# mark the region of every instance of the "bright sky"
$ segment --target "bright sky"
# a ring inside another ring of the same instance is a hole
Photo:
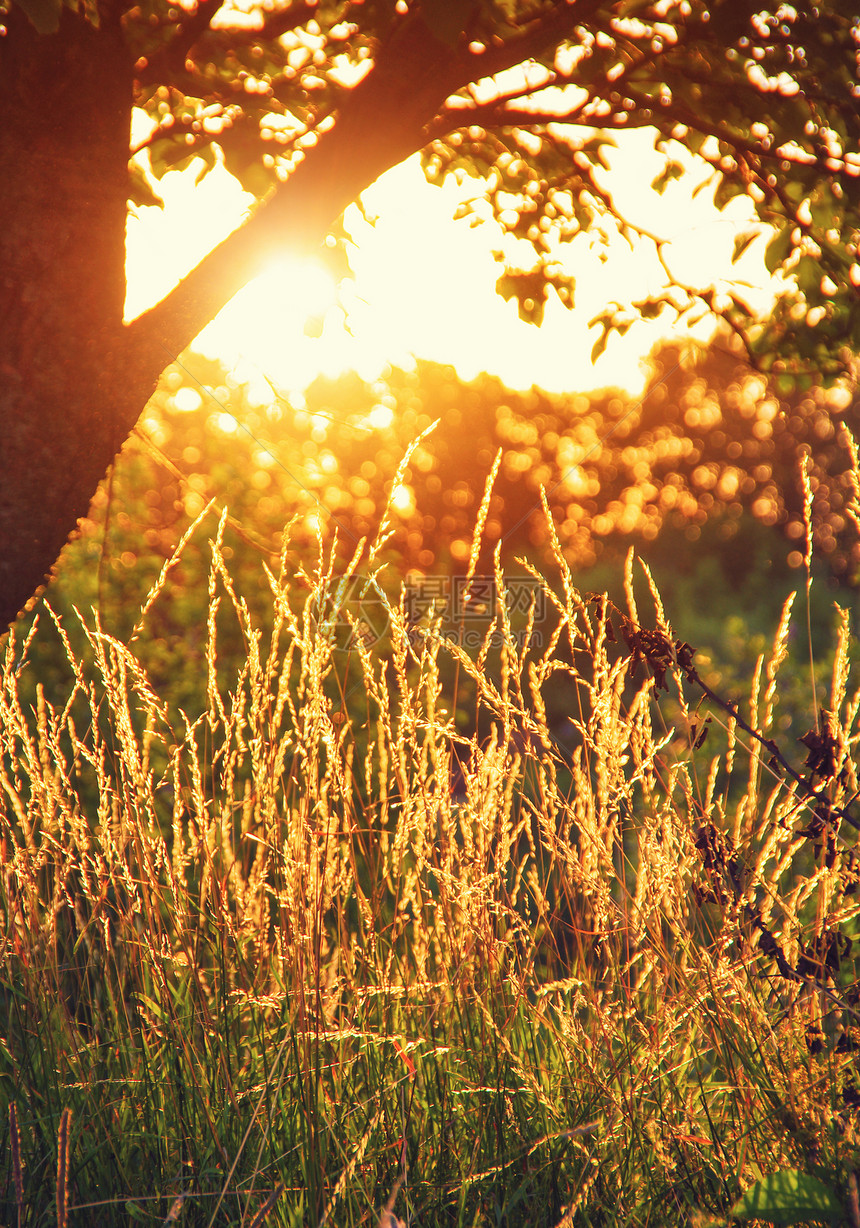
[[[551,301],[541,329],[520,322],[515,304],[504,302],[493,290],[501,270],[491,257],[500,235],[491,220],[471,229],[468,222],[452,220],[458,203],[481,193],[480,180],[450,181],[441,188],[426,184],[416,158],[386,173],[364,196],[364,215],[352,206],[344,219],[355,244],[348,254],[354,277],[337,292],[330,274],[315,262],[273,253],[273,270],[247,287],[201,335],[194,347],[234,365],[260,369],[284,392],[301,392],[320,371],[333,375],[351,367],[373,380],[387,364],[411,366],[413,356],[454,364],[466,380],[485,369],[517,388],[536,384],[553,391],[575,391],[610,385],[639,389],[644,381],[643,356],[667,325],[636,325],[624,338],[612,339],[605,355],[593,366],[589,355],[597,334],[587,323],[611,299],[637,298],[660,288],[665,279],[652,251],[618,242],[603,265],[585,238],[562,248],[568,268],[577,281],[573,313]],[[752,203],[737,197],[722,214],[714,209],[710,188],[692,196],[703,175],[694,169],[659,196],[648,187],[663,166],[645,132],[624,133],[614,154],[608,182],[617,201],[637,223],[672,240],[665,254],[683,280],[694,283],[737,278],[764,285],[763,238],[752,244],[736,266],[730,265],[734,237],[752,226]],[[159,184],[166,208],[141,208],[128,224],[129,318],[159,298],[239,222],[252,201],[220,166],[196,185],[193,173],[171,173]],[[305,322],[314,316],[325,319],[320,337],[305,336]],[[757,306],[766,311],[770,293],[759,289]]]

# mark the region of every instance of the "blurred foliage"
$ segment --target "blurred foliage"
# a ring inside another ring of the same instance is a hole
[[[450,367],[419,361],[412,371],[390,370],[370,384],[351,371],[336,379],[319,378],[290,403],[260,377],[227,372],[217,363],[195,355],[187,373],[171,369],[117,472],[108,566],[115,576],[125,569],[116,529],[140,533],[156,568],[206,501],[213,497],[274,556],[287,519],[301,517],[294,539],[311,543],[319,530],[339,532],[343,552],[351,556],[360,538],[375,536],[400,460],[418,435],[439,423],[412,453],[397,497],[391,547],[404,571],[465,570],[485,482],[498,448],[503,452],[483,534],[482,564],[487,566],[498,542],[506,557],[541,550],[547,541],[539,494],[545,488],[565,553],[579,570],[631,544],[658,562],[662,551],[678,573],[700,566],[703,555],[714,556],[733,589],[762,576],[758,525],[777,530],[768,549],[782,553],[789,569],[801,567],[806,547],[800,462],[807,455],[814,497],[812,516],[815,555],[838,583],[854,586],[860,581],[860,551],[846,524],[845,507],[852,490],[846,431],[857,418],[857,399],[845,385],[781,397],[734,352],[717,344],[691,373],[676,347],[666,346],[652,354],[652,374],[641,397],[614,390],[572,396],[510,389],[489,375],[464,383]],[[707,550],[697,546],[706,532]]]
[[[209,547],[221,509],[227,513],[222,552],[263,629],[272,606],[264,564],[277,573],[284,528],[291,523],[287,563],[293,574],[314,571],[319,539],[336,542],[344,565],[364,539],[376,539],[390,498],[389,537],[380,552],[388,576],[424,593],[467,571],[475,525],[495,454],[502,451],[475,566],[478,576],[491,574],[496,547],[509,574],[522,576],[521,558],[553,574],[541,493],[545,488],[558,539],[583,591],[606,591],[622,606],[623,559],[630,546],[650,565],[678,634],[699,649],[711,683],[743,690],[771,636],[787,593],[804,586],[806,539],[800,457],[807,455],[813,490],[814,576],[811,613],[812,643],[822,677],[832,633],[832,595],[855,605],[860,560],[845,512],[852,490],[845,427],[856,415],[856,400],[844,385],[780,397],[729,348],[716,346],[693,372],[670,346],[653,354],[653,373],[641,398],[614,391],[569,397],[510,389],[486,375],[465,384],[451,368],[423,362],[366,384],[355,373],[317,381],[290,403],[255,372],[231,372],[198,354],[169,372],[96,501],[80,538],[69,547],[46,600],[59,614],[78,651],[84,651],[69,607],[95,608],[112,634],[131,636],[148,592],[192,522],[212,502],[212,511],[184,546],[147,618],[147,643],[139,647],[156,686],[171,683],[172,703],[197,712],[207,639]],[[356,575],[342,602],[369,641],[384,641],[387,621],[383,597]],[[245,651],[236,620],[222,610],[217,620],[221,682],[228,686]],[[30,653],[47,688],[65,654],[42,634]],[[785,687],[785,714],[808,705],[808,674],[798,672],[796,697]],[[439,425],[413,449],[396,492],[391,486],[409,446],[437,420]],[[351,630],[343,614],[344,689],[349,690]],[[566,721],[567,696],[552,696],[559,727]],[[802,637],[793,632],[798,660],[809,650]],[[460,718],[473,724],[464,694]],[[528,601],[510,615],[524,622]]]

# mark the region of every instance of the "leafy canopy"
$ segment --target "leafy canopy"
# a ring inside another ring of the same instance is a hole
[[[522,242],[498,282],[499,292],[517,301],[523,317],[539,322],[550,294],[573,306],[576,288],[558,261],[559,245],[584,232],[599,246],[618,236],[651,239],[662,258],[664,242],[620,211],[604,173],[607,147],[619,132],[645,127],[665,159],[660,189],[681,173],[684,148],[707,163],[718,208],[744,193],[774,233],[766,252],[768,269],[786,274],[785,291],[768,321],[756,321],[741,286],[688,285],[665,263],[667,288],[641,301],[610,304],[600,320],[603,338],[640,316],[669,312],[689,323],[708,312],[724,316],[761,367],[800,380],[845,369],[860,342],[858,234],[860,197],[860,20],[842,1],[793,7],[736,0],[631,0],[613,3],[597,0],[299,0],[253,4],[203,0],[188,6],[145,0],[120,13],[135,64],[135,102],[152,120],[147,162],[133,159],[129,198],[144,205],[154,203],[159,176],[196,158],[202,175],[220,160],[260,200],[283,189],[301,161],[321,156],[328,131],[364,105],[363,122],[387,130],[419,95],[428,98],[412,139],[431,181],[457,171],[475,176],[505,234]],[[59,27],[62,0],[15,0],[41,31]],[[82,0],[94,25],[118,13],[111,0]],[[736,242],[736,260],[756,235],[751,231]]]

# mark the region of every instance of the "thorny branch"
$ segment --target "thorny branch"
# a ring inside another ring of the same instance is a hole
[[[738,702],[727,701],[704,681],[692,662],[695,650],[686,642],[673,641],[662,631],[639,627],[604,595],[591,598],[602,605],[601,619],[609,637],[615,639],[608,611],[614,612],[629,649],[628,674],[632,675],[641,662],[651,670],[657,689],[667,689],[666,672],[673,667],[770,754],[770,765],[779,768],[794,784],[798,793],[813,805],[813,817],[795,835],[809,839],[822,848],[827,865],[835,863],[838,822],[843,819],[856,830],[860,830],[860,820],[845,807],[837,807],[811,784],[816,777],[826,782],[838,779],[839,742],[825,720],[819,733],[813,730],[798,739],[809,750],[805,765],[810,777],[806,780],[786,759],[774,739],[765,737],[740,715]],[[814,986],[834,1007],[860,1020],[860,981],[841,986],[839,971],[855,940],[837,927],[827,924],[807,943],[800,943],[796,961],[792,963],[771,928],[765,923],[761,908],[745,895],[746,868],[742,857],[718,828],[708,821],[697,830],[694,843],[706,875],[706,886],[695,882],[692,889],[699,903],[727,904],[732,897],[761,952],[774,961],[779,977],[798,986]],[[849,851],[844,886],[846,895],[855,892],[860,884],[855,850]],[[818,1052],[825,1041],[821,1031],[811,1024],[807,1029],[806,1042],[811,1052]],[[840,1040],[843,1049],[854,1049],[857,1042],[846,1029]],[[751,940],[739,931],[737,937],[741,945]],[[704,729],[694,743],[700,746],[705,736]]]
[[[834,779],[836,762],[836,742],[826,728],[821,733],[809,732],[798,740],[809,750],[806,763],[810,779],[804,778],[786,759],[775,740],[760,733],[741,715],[738,702],[727,700],[707,684],[693,664],[695,649],[683,641],[672,642],[662,631],[639,627],[612,603],[607,603],[619,619],[622,633],[630,650],[628,673],[632,676],[641,661],[652,671],[657,689],[666,689],[665,674],[673,666],[677,666],[687,681],[697,687],[707,699],[721,709],[749,736],[769,753],[771,765],[780,769],[794,784],[801,795],[813,804],[816,820],[831,827],[839,820],[843,820],[860,832],[860,819],[847,808],[834,805],[812,782],[816,776],[825,781]]]
[[[831,824],[836,820],[843,819],[856,830],[860,832],[860,819],[846,808],[835,806],[791,765],[784,756],[775,740],[762,735],[740,715],[738,704],[724,699],[707,684],[692,664],[693,649],[688,645],[680,643],[675,646],[677,663],[687,679],[701,690],[705,697],[725,711],[745,733],[759,743],[771,756],[771,765],[779,767],[794,783],[806,799],[814,803],[817,817]],[[827,733],[816,734],[811,731],[798,740],[810,750],[806,761],[812,778],[817,775],[826,781],[832,778],[834,748]]]

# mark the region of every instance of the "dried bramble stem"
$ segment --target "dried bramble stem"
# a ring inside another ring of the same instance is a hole
[[[826,805],[828,821],[843,819],[856,830],[860,830],[860,820],[846,808],[833,805],[793,768],[784,756],[775,740],[764,736],[745,721],[739,712],[737,704],[726,700],[707,685],[693,665],[688,645],[679,645],[678,650],[678,663],[688,680],[697,686],[707,698],[720,707],[735,721],[739,727],[770,753],[772,762],[779,765],[781,769],[794,783],[804,798],[815,805]]]
[[[657,690],[666,689],[665,673],[676,664],[687,680],[698,688],[707,699],[720,708],[749,736],[770,753],[772,765],[777,766],[790,778],[803,798],[817,807],[824,807],[828,823],[843,819],[856,830],[860,831],[860,819],[846,808],[857,798],[853,796],[845,807],[835,806],[790,764],[773,738],[768,738],[742,717],[737,702],[727,700],[706,683],[692,663],[696,650],[686,643],[672,640],[664,631],[644,628],[632,622],[612,601],[602,605],[601,616],[607,628],[611,627],[609,610],[618,617],[622,632],[629,648],[628,675],[632,678],[641,662],[652,671]],[[826,750],[826,735],[813,731],[798,740],[820,757]],[[592,595],[592,601],[603,600],[597,595]]]

